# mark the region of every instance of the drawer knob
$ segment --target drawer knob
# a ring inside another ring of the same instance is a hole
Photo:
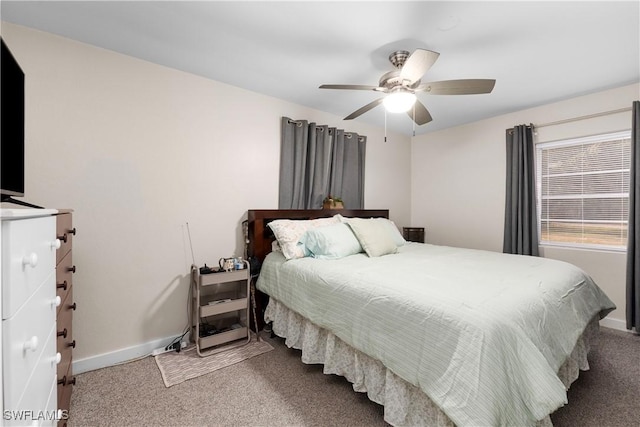
[[[38,261],[38,257],[36,253],[31,253],[30,255],[24,256],[22,262],[23,266],[27,266],[27,265],[33,268],[37,266]]]
[[[59,307],[62,301],[61,297],[60,296],[56,296],[52,303],[55,307]]]
[[[65,243],[67,243],[67,233],[66,233],[61,236],[57,236],[57,240],[58,239],[64,242]]]
[[[72,377],[71,380],[69,380],[68,384],[75,385],[76,383],[76,377]]]
[[[65,376],[63,376],[63,378],[57,381],[58,386],[59,385],[63,385],[64,387],[67,383],[67,377]]]
[[[76,229],[75,227],[72,229],[68,230],[69,233],[75,236],[76,234]]]
[[[69,306],[70,309],[75,311],[77,307],[75,301],[73,304]]]
[[[76,341],[74,340],[67,345],[70,347],[75,348],[76,344]]]
[[[30,350],[34,352],[37,350],[39,341],[37,336],[33,336],[30,340],[26,341],[23,346],[23,347],[25,351]]]
[[[77,272],[76,271],[76,267],[75,265],[71,267],[66,268],[68,269],[66,270],[69,271],[73,273]]]
[[[64,283],[59,283],[55,286],[59,289],[63,289],[65,292],[67,289],[67,282],[66,280],[62,282]]]
[[[59,249],[61,246],[61,244],[60,239],[57,239],[52,242],[51,247],[55,249]]]
[[[59,353],[56,353],[55,360],[55,364],[59,364],[61,362],[62,358],[62,357],[61,353],[57,352]]]
[[[65,327],[62,331],[58,331],[57,334],[58,337],[63,336],[61,337],[66,338],[68,333],[67,329]]]

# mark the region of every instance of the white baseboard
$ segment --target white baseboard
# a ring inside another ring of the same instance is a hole
[[[604,327],[606,327],[617,330],[628,332],[630,332],[626,327],[626,321],[625,321],[618,319],[607,317],[604,318],[600,320],[600,325]]]
[[[182,334],[169,337],[150,341],[142,344],[121,349],[111,352],[72,361],[73,374],[80,374],[86,372],[108,367],[116,365],[143,357],[150,356],[153,351],[159,348],[166,346]],[[189,339],[189,333],[181,340],[186,341]]]

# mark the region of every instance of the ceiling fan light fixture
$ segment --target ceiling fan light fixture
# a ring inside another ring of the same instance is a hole
[[[384,98],[383,103],[387,111],[391,113],[401,113],[406,112],[411,109],[414,104],[416,100],[415,94],[405,91],[397,91],[389,94]]]
[[[414,124],[423,125],[431,121],[432,117],[423,103],[414,94],[420,92],[435,95],[458,95],[491,93],[495,84],[495,79],[468,79],[446,80],[426,83],[422,83],[422,79],[426,72],[433,66],[440,54],[433,51],[417,48],[411,54],[407,51],[396,51],[389,56],[389,60],[396,69],[383,74],[379,81],[378,86],[346,84],[324,84],[319,87],[323,89],[340,89],[373,91],[386,94],[365,105],[344,118],[344,120],[352,120],[384,103],[385,111],[385,124],[386,122],[386,112],[397,113],[406,113],[412,119]],[[440,29],[444,31],[454,28],[459,21],[455,16],[451,16],[451,25]]]

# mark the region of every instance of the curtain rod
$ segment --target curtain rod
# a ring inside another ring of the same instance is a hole
[[[291,124],[297,124],[295,125],[300,126],[304,123],[303,122],[302,120],[296,120],[288,119],[288,123]],[[352,139],[353,135],[357,135],[357,133],[349,132],[344,131],[344,133],[346,137],[350,139],[351,137]],[[358,140],[361,141],[365,141],[367,137],[363,136],[358,136]],[[316,126],[316,131],[323,131],[325,127],[319,126],[317,128]],[[331,128],[329,128],[329,132],[331,132]]]
[[[609,115],[630,111],[632,110],[631,106],[626,108],[624,108],[586,115],[552,122],[534,125],[532,125],[536,128],[551,126],[577,121],[593,118]]]
[[[357,139],[359,140],[357,141],[365,141],[366,139],[366,137],[364,136],[360,136],[356,133],[352,132],[348,132],[343,130],[343,132],[346,138],[351,139],[354,135],[358,135]],[[323,131],[323,128],[317,126],[316,131]],[[330,133],[331,135],[333,128],[328,128],[329,135]]]

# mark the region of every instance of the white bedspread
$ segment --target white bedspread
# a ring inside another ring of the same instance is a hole
[[[584,329],[594,315],[603,316],[616,307],[581,269],[563,262],[535,257],[507,255],[490,252],[411,243],[400,248],[397,254],[372,259],[361,253],[338,260],[299,259],[286,261],[280,253],[270,253],[262,267],[257,287],[321,327],[325,328],[350,345],[382,363],[399,377],[423,390],[457,425],[531,425],[566,403],[566,390],[556,373],[571,352]]]

